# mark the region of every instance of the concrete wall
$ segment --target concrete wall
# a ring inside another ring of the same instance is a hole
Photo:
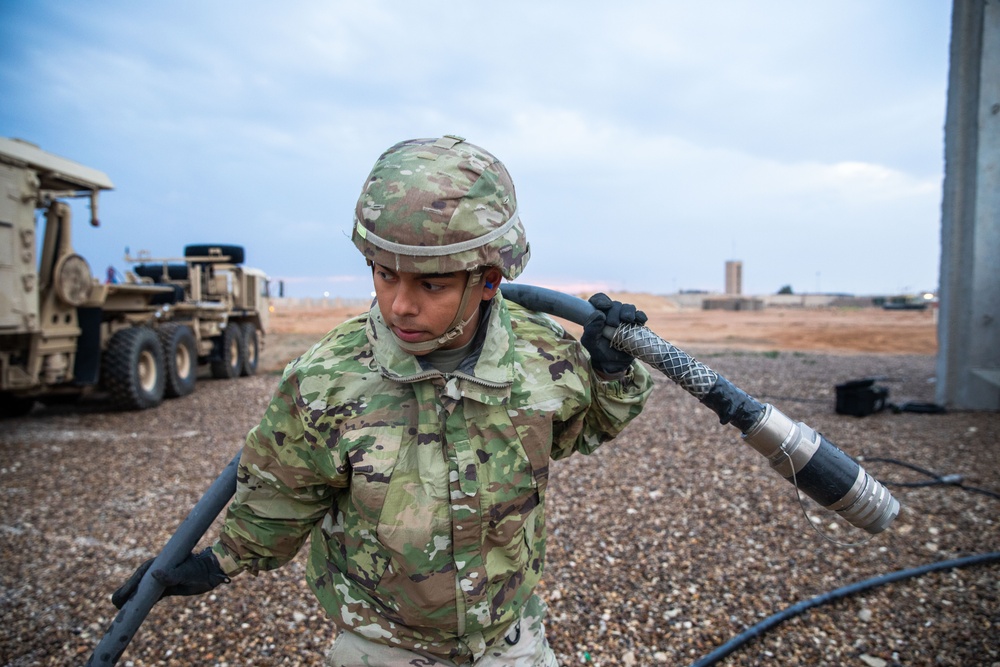
[[[1000,81],[1000,4],[995,0],[954,0],[945,135],[945,175],[942,206],[942,241],[936,399],[939,404],[962,409],[1000,409]]]
[[[764,310],[764,301],[757,298],[738,296],[724,296],[703,299],[702,309],[706,310],[750,311]]]
[[[851,307],[873,307],[873,297],[865,296],[854,297],[834,295],[815,294],[787,295],[770,294],[772,295],[749,295],[744,298],[762,301],[764,307],[789,308]],[[705,300],[713,300],[726,299],[725,295],[714,293],[702,293],[700,294],[668,294],[660,296],[673,302],[682,308],[703,309]]]

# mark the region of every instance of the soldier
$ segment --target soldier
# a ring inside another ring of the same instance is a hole
[[[641,410],[653,386],[648,372],[629,355],[612,349],[601,334],[605,325],[646,321],[644,313],[599,293],[590,300],[596,309],[578,343],[550,318],[504,300],[498,289],[502,279],[515,280],[529,259],[529,248],[518,213],[514,187],[506,168],[493,155],[457,136],[399,142],[378,159],[357,202],[352,239],[371,267],[376,298],[369,312],[343,323],[288,366],[260,424],[249,432],[239,466],[237,491],[216,544],[169,570],[152,573],[166,588],[164,595],[204,594],[239,573],[274,569],[288,562],[310,537],[307,581],[339,632],[325,663],[332,666],[556,665],[556,658],[543,633],[544,604],[534,591],[543,571],[546,533],[544,513],[549,462],[577,451],[588,454],[618,434]],[[112,597],[119,609],[133,593],[151,561],[144,564]]]

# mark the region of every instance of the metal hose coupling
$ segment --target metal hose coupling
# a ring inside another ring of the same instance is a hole
[[[772,468],[821,505],[838,513],[854,526],[875,534],[885,529],[898,516],[899,504],[880,483],[865,472],[859,464],[805,424],[794,422],[778,410],[755,399],[704,364],[660,337],[643,325],[623,324],[616,328],[606,327],[604,334],[610,339],[612,347],[626,352],[657,369],[715,413],[722,424],[730,424],[740,430],[748,444],[769,459]],[[504,296],[532,310],[549,313],[583,325],[594,311],[593,306],[580,298],[534,286],[505,284],[502,289]]]
[[[768,459],[771,467],[782,476],[796,484],[800,490],[824,507],[836,512],[851,524],[872,534],[876,534],[887,528],[899,513],[899,503],[882,484],[872,477],[855,461],[813,429],[801,422],[795,422],[769,404],[765,404],[764,416],[742,436],[748,444]]]

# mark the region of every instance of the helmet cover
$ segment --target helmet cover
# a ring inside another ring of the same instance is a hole
[[[439,139],[415,139],[398,143],[382,154],[371,171],[356,205],[352,241],[369,261],[400,272],[425,273],[450,273],[458,271],[474,271],[491,266],[498,267],[505,279],[513,280],[521,273],[530,256],[530,250],[518,213],[514,185],[504,165],[491,153],[456,136],[448,135]]]

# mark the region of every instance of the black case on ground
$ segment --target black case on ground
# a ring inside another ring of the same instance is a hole
[[[881,386],[875,386],[875,379],[859,379],[836,385],[836,403],[835,410],[837,414],[849,415],[861,417],[873,414],[882,410],[886,407],[886,400],[888,396],[888,388]]]

